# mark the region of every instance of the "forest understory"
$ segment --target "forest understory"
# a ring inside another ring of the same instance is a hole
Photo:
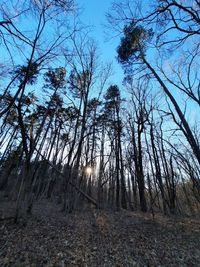
[[[157,266],[200,266],[200,219],[174,215],[169,217],[164,216],[158,213],[153,218],[152,214],[148,213],[135,212],[122,210],[118,212],[88,208],[81,212],[75,212],[68,214],[59,211],[58,206],[45,200],[35,203],[33,210],[33,214],[27,219],[22,219],[16,224],[5,218],[12,217],[14,203],[10,202],[1,202],[1,213],[7,215],[0,219],[0,266],[25,267],[30,266],[35,267],[44,266],[48,267],[65,266],[89,267],[102,266],[108,267]]]

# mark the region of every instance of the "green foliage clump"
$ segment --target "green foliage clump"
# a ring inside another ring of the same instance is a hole
[[[124,36],[121,40],[121,42],[117,50],[118,55],[118,59],[122,64],[128,62],[131,58],[135,57],[137,60],[140,56],[142,52],[144,54],[146,41],[150,39],[152,37],[153,33],[151,29],[147,30],[140,26],[135,26],[131,23],[130,25],[125,27],[124,30]]]

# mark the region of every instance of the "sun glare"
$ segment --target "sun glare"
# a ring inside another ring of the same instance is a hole
[[[89,166],[88,165],[85,169],[86,176],[87,174],[88,176],[92,174],[92,168]]]

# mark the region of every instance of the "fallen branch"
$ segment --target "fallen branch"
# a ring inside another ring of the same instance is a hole
[[[2,221],[11,220],[15,218],[13,217],[6,217],[4,218],[0,218],[0,222]]]
[[[71,181],[70,180],[68,181],[70,185],[76,189],[80,194],[90,202],[97,208],[98,208],[98,204],[97,204],[96,200],[91,197],[86,193],[82,190],[75,184]],[[57,169],[50,161],[45,158],[46,157],[42,155],[40,151],[38,151],[35,147],[35,149],[46,162],[59,174],[63,177],[65,178],[64,174]]]

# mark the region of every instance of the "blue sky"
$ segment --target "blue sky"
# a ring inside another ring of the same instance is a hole
[[[105,26],[106,20],[105,14],[108,12],[111,6],[112,0],[103,0],[99,1],[95,0],[77,0],[78,5],[82,8],[81,16],[81,20],[87,25],[92,26],[93,31],[91,32],[91,36],[96,40],[98,45],[101,58],[104,62],[113,62],[113,70],[114,74],[112,78],[111,79],[113,78],[114,83],[117,83],[119,87],[120,86],[123,78],[123,71],[121,67],[118,63],[116,59],[117,54],[116,53],[116,49],[119,44],[119,39],[115,38],[109,39],[111,40],[106,40],[105,32],[106,28]]]

